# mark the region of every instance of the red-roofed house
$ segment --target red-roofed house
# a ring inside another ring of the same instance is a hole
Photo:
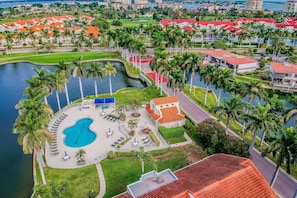
[[[168,169],[158,173],[153,171],[143,175],[140,180],[127,186],[127,192],[118,195],[117,198],[152,198],[156,197],[169,198],[214,198],[218,197],[223,198],[233,198],[237,197],[244,198],[256,198],[260,197],[271,198],[277,198],[276,194],[264,178],[250,159],[241,157],[224,154],[215,154],[177,171],[173,173]]]
[[[295,84],[296,84],[297,76],[297,65],[285,62],[273,62],[268,65],[269,69],[271,72],[270,76],[272,80],[274,86],[285,87],[297,87]]]
[[[213,49],[209,50],[205,50],[201,52],[203,54],[204,58],[204,64],[210,63],[214,63],[219,65],[221,67],[226,67],[232,69],[234,73],[243,73],[253,71],[257,68],[258,68],[258,61],[255,60],[247,57],[241,56],[231,53],[231,52],[220,49]]]
[[[175,96],[168,96],[166,97],[156,98],[151,100],[149,104],[146,105],[146,109],[150,116],[153,120],[154,121],[156,126],[160,126],[171,127],[181,126],[185,124],[185,118],[184,114],[181,113],[179,106],[179,101],[177,97]]]

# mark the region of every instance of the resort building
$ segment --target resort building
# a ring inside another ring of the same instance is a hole
[[[149,104],[146,105],[146,110],[152,119],[155,123],[156,126],[160,126],[171,127],[181,126],[185,124],[185,118],[184,114],[181,113],[179,106],[179,101],[177,97],[175,96],[167,96],[169,97],[164,97],[152,99]]]
[[[297,0],[288,0],[288,1],[284,3],[283,12],[297,12]]]
[[[274,87],[281,87],[294,88],[296,87],[297,73],[297,65],[285,62],[272,62],[267,66],[269,69],[271,73],[270,76]]]
[[[258,61],[255,60],[247,57],[234,54],[228,51],[227,51],[220,49],[214,49],[210,50],[205,50],[201,52],[203,55],[203,63],[206,64],[217,64],[221,67],[226,67],[232,69],[234,74],[238,73],[242,73],[249,72],[253,71],[259,67],[258,65]]]
[[[276,198],[278,197],[262,175],[250,159],[241,157],[224,154],[215,154],[177,171],[173,173],[168,169],[158,173],[154,171],[145,174],[141,176],[140,180],[127,186],[127,192],[118,195],[117,198],[145,198],[158,197],[167,198],[216,197],[224,198],[237,197],[249,198],[252,197],[265,197]]]
[[[246,5],[246,9],[251,11],[255,11],[262,10],[263,0],[247,0]]]

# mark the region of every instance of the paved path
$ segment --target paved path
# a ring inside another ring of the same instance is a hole
[[[102,198],[104,195],[106,191],[106,184],[105,179],[101,165],[100,161],[99,163],[96,163],[96,166],[99,178],[100,186],[100,192],[97,196],[97,198]]]
[[[180,105],[183,111],[191,117],[193,121],[198,123],[208,118],[215,118],[204,110],[190,99],[186,95],[177,90],[176,95],[179,99]],[[297,190],[297,181],[291,176],[282,170],[281,170],[274,184],[273,188],[281,197],[286,198],[293,198],[295,193]],[[252,155],[252,160],[253,162],[267,181],[268,183],[270,182],[276,166],[272,161],[267,158],[263,158],[259,152],[254,148]],[[167,85],[163,83],[162,89],[169,95],[173,95],[173,91],[165,86]],[[143,69],[144,67],[146,72],[151,71],[148,64],[143,64]],[[234,132],[229,130],[229,134],[234,136],[238,136]]]

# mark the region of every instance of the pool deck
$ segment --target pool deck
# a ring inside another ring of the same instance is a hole
[[[58,126],[56,135],[57,143],[57,149],[59,154],[55,155],[51,154],[49,144],[46,145],[45,155],[48,166],[54,168],[72,168],[83,167],[78,165],[77,166],[75,155],[80,148],[73,148],[64,144],[65,135],[63,133],[64,129],[74,125],[80,119],[85,118],[89,118],[93,119],[93,123],[89,126],[91,130],[96,133],[96,139],[88,145],[82,147],[86,152],[86,163],[84,166],[97,163],[106,158],[108,151],[124,151],[139,150],[139,146],[143,146],[145,151],[165,148],[169,146],[158,132],[156,127],[143,107],[138,112],[142,115],[137,118],[138,122],[135,135],[126,143],[119,148],[111,146],[121,138],[124,140],[129,137],[128,132],[129,134],[128,122],[131,118],[131,112],[126,113],[127,116],[126,121],[111,121],[104,118],[104,115],[101,115],[102,109],[100,108],[96,109],[92,108],[88,109],[80,110],[80,106],[73,106],[55,115],[49,127],[50,129],[57,118],[64,113],[67,115]],[[140,133],[140,130],[147,127],[153,130],[159,139],[161,144],[158,146],[154,145],[152,141],[149,141],[148,135]],[[110,114],[115,108],[111,107],[104,109],[105,114]],[[70,158],[67,160],[64,159],[64,152],[66,152]],[[107,133],[110,129],[113,133],[110,137]]]

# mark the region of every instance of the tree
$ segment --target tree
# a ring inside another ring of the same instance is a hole
[[[71,73],[72,73],[73,77],[79,76],[78,77],[79,81],[80,91],[82,102],[84,99],[82,83],[81,81],[83,76],[85,75],[86,71],[86,69],[82,62],[82,56],[79,57],[72,62],[73,66]]]
[[[77,160],[77,163],[81,163],[85,162],[85,158],[86,152],[84,149],[79,149],[78,152],[77,151],[75,156]]]
[[[167,86],[172,88],[173,92],[173,95],[175,95],[177,89],[181,90],[184,86],[186,80],[183,74],[182,70],[179,70],[172,72],[169,77],[169,79],[167,85]]]
[[[137,157],[141,162],[142,172],[143,175],[144,173],[144,167],[146,161],[148,164],[152,164],[155,168],[156,169],[157,169],[156,165],[155,160],[151,155],[150,153],[144,151],[143,147],[140,147],[140,151],[139,151],[136,153]]]
[[[112,95],[112,88],[111,75],[113,75],[114,77],[117,72],[116,68],[113,66],[115,65],[109,62],[108,61],[104,68],[102,68],[102,71],[104,75],[108,75],[109,77],[109,83],[110,91],[110,95]]]
[[[68,88],[67,84],[69,81],[70,77],[70,73],[69,71],[70,65],[65,63],[64,61],[60,61],[58,64],[53,66],[54,67],[58,70],[56,72],[60,73],[64,78],[65,82],[64,80],[64,88],[66,95],[67,105],[71,104],[70,103],[69,98]]]
[[[86,71],[87,71],[86,77],[89,78],[92,76],[94,79],[94,83],[95,95],[97,98],[98,94],[97,87],[97,83],[96,79],[98,78],[98,79],[102,80],[104,75],[102,68],[102,63],[96,62],[92,62],[90,66],[88,67]]]
[[[239,121],[239,116],[242,116],[244,113],[244,109],[246,106],[246,105],[238,95],[231,95],[231,99],[230,100],[224,99],[222,100],[222,104],[219,106],[213,107],[211,111],[217,114],[219,114],[218,115],[220,119],[224,117],[226,117],[226,135],[228,135],[228,133],[229,123],[233,120]]]
[[[48,70],[43,67],[42,68],[38,70],[39,69],[34,69],[34,70],[37,75],[36,77],[40,80],[41,86],[43,86],[43,87],[48,93],[44,98],[45,103],[48,104],[47,99],[47,97],[51,91],[50,92],[49,81],[50,83],[49,74],[50,73],[49,70]]]
[[[264,105],[264,106],[257,102],[256,106],[252,107],[248,114],[244,115],[244,120],[248,122],[247,123],[245,128],[245,132],[251,131],[252,135],[252,140],[249,147],[249,152],[251,155],[254,145],[255,139],[257,132],[261,130],[263,133],[275,130],[277,130],[283,120],[282,121],[282,117],[274,113],[271,113],[270,110],[271,108],[269,104]]]
[[[44,163],[42,156],[41,150],[45,147],[45,142],[51,143],[54,138],[47,128],[52,112],[51,108],[46,104],[40,100],[25,99],[20,101],[16,106],[17,109],[21,110],[19,115],[16,120],[14,125],[13,132],[18,135],[18,144],[22,145],[24,154],[31,154],[34,150],[34,156],[37,155],[37,161],[39,165],[40,173],[42,178],[43,184],[46,184],[45,176],[43,171]]]
[[[189,61],[186,65],[187,68],[186,69],[191,72],[190,87],[190,93],[192,92],[192,88],[194,76],[195,76],[195,72],[200,69],[201,65],[201,59],[202,59],[200,54],[198,54],[192,53],[190,57]]]
[[[59,97],[59,93],[63,92],[64,90],[64,86],[63,86],[66,82],[67,81],[61,73],[57,72],[53,73],[51,73],[50,76],[50,83],[51,89],[56,89],[56,96],[59,112],[61,109],[60,101]]]
[[[217,67],[218,66],[204,66],[206,67],[202,67],[200,71],[200,80],[203,80],[207,87],[206,88],[205,96],[204,100],[204,104],[205,106],[207,101],[208,87],[209,85],[212,81],[214,77],[214,72]]]
[[[215,71],[215,73],[213,83],[214,84],[216,89],[219,89],[218,99],[217,103],[218,107],[220,105],[221,93],[223,89],[224,88],[229,86],[231,81],[232,79],[233,81],[233,75],[232,71],[228,68],[224,68],[224,69],[217,68]]]
[[[286,170],[290,175],[290,168],[292,164],[296,163],[297,157],[297,129],[292,127],[286,128],[288,127],[282,126],[281,127],[275,134],[272,138],[272,141],[269,147],[268,146],[262,154],[262,156],[266,156],[270,153],[272,153],[274,157],[276,157],[277,163],[276,161],[276,165],[277,165],[270,183],[272,187],[278,175],[280,166],[284,163],[286,164]]]

